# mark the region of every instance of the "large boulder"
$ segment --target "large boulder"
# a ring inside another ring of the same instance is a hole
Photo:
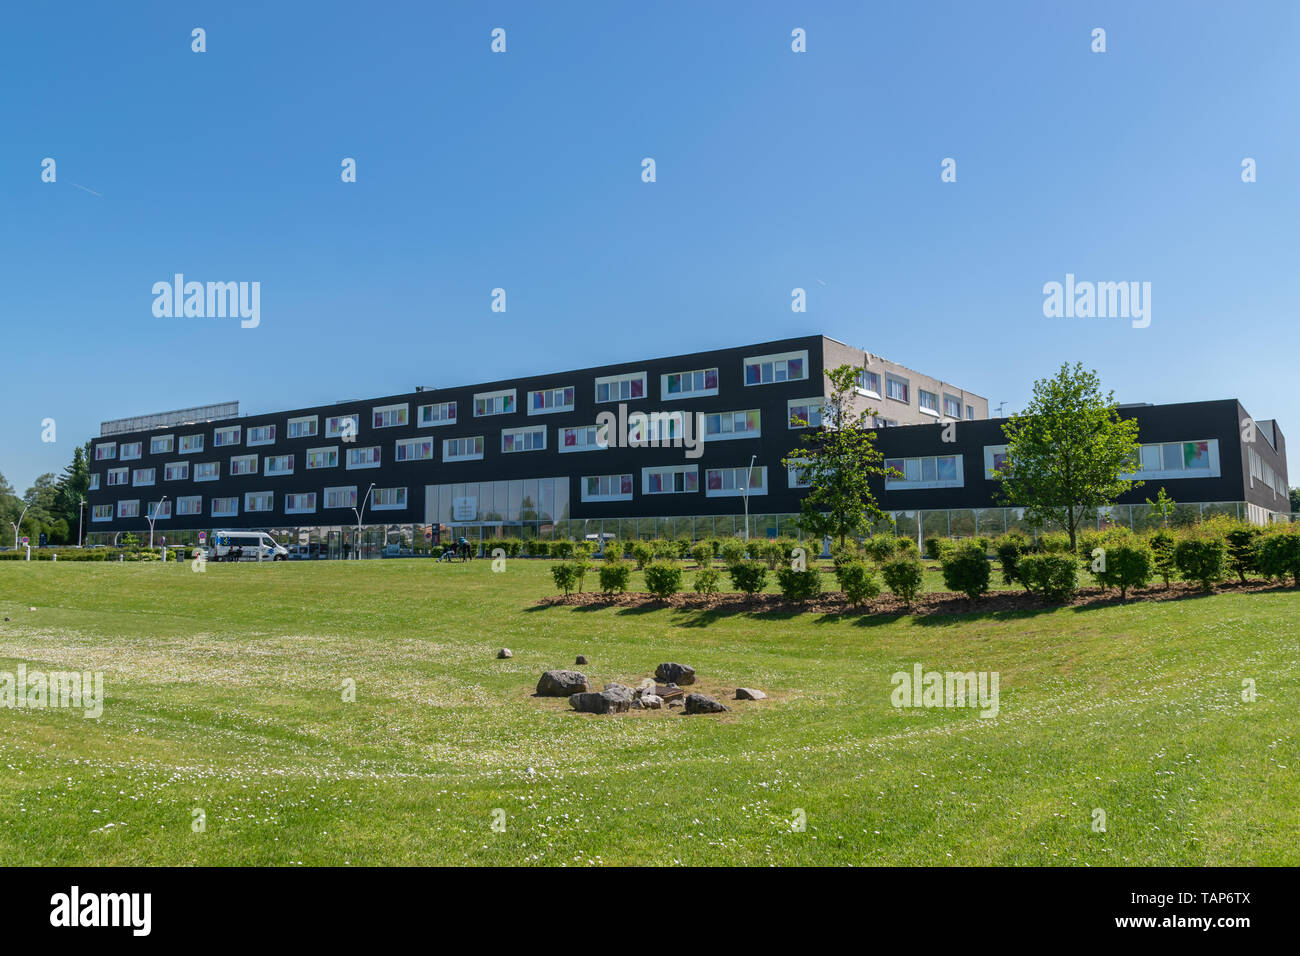
[[[766,699],[766,694],[760,690],[742,687],[736,690],[735,699],[740,700],[756,701]]]
[[[605,714],[625,712],[630,709],[633,699],[631,691],[620,685],[614,685],[598,692],[586,692],[572,694],[569,699],[571,706],[577,711],[583,713]]]
[[[673,662],[659,664],[655,672],[655,678],[659,681],[681,685],[693,684],[695,680],[695,671],[693,667]]]
[[[632,707],[642,709],[662,709],[663,705],[663,699],[653,694],[646,694],[636,698],[633,702]]]
[[[543,673],[536,687],[536,696],[557,697],[565,697],[578,693],[587,692],[591,690],[587,677],[580,672],[569,670],[550,670]]]
[[[685,714],[701,714],[720,713],[730,711],[727,706],[712,698],[698,693],[692,693],[685,698]]]

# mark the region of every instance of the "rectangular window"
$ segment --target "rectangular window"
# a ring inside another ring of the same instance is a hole
[[[246,443],[248,447],[272,444],[276,441],[276,426],[272,424],[257,426],[250,426],[248,429],[247,439]]]
[[[224,447],[241,444],[242,426],[230,426],[228,427],[214,429],[214,447]]]
[[[123,486],[129,484],[129,479],[130,471],[126,468],[117,468],[107,470],[107,482],[108,486]]]
[[[325,509],[348,508],[355,508],[357,504],[357,486],[324,488]]]
[[[704,433],[706,440],[710,441],[761,437],[761,417],[759,409],[750,410],[707,414],[704,419],[705,426]]]
[[[790,429],[810,427],[820,427],[822,423],[822,413],[823,399],[819,398],[809,399],[792,399],[787,402],[788,421]]]
[[[1220,477],[1219,450],[1217,439],[1200,440],[1147,444],[1140,445],[1139,458],[1139,470],[1134,473],[1122,474],[1121,478],[1147,480],[1164,479]]]
[[[317,496],[315,492],[286,494],[285,499],[285,514],[304,514],[315,513],[317,508]]]
[[[182,515],[202,515],[202,496],[183,496],[177,498],[177,514]]]
[[[95,490],[99,490],[100,484],[100,477],[99,473],[92,473],[89,478],[89,483],[88,490],[94,491]]]
[[[282,475],[293,474],[295,462],[295,456],[291,454],[287,455],[273,456],[266,456],[264,470],[264,475]]]
[[[905,403],[909,403],[909,381],[892,375],[886,375],[886,397],[893,400]]]
[[[196,463],[195,467],[194,476],[194,481],[206,481],[219,479],[220,475],[220,466],[219,462],[206,462],[202,463]]]
[[[112,519],[114,508],[113,504],[103,504],[101,505],[94,505],[92,509],[92,521],[107,521]]]
[[[257,474],[259,458],[255,455],[248,456],[235,456],[230,459],[230,468],[229,472],[231,476],[250,475]]]
[[[693,465],[682,466],[642,468],[642,494],[698,493],[698,465]]]
[[[139,516],[139,499],[134,500],[122,500],[118,502],[117,509],[117,518],[134,518]]]
[[[173,452],[174,448],[174,435],[153,436],[150,441],[151,454],[169,454]]]
[[[918,392],[919,397],[918,401],[920,411],[938,416],[938,395],[923,389],[919,389]]]
[[[178,448],[181,454],[201,453],[204,449],[204,434],[180,435]]]
[[[150,468],[134,469],[132,483],[136,486],[151,486],[155,484],[156,468]]]
[[[456,402],[450,402],[418,406],[418,423],[420,427],[430,427],[448,424],[454,424],[456,420]]]
[[[109,443],[103,443],[95,445],[95,460],[100,461],[113,459],[116,457],[117,445],[114,441]]]
[[[319,416],[306,416],[288,419],[286,433],[288,439],[312,437],[317,436]]]
[[[661,400],[685,399],[699,397],[714,396],[718,394],[718,368],[704,369],[670,373],[661,375]]]
[[[727,497],[746,496],[746,491],[750,496],[766,494],[766,466],[713,469],[706,470],[706,497]]]
[[[443,440],[443,458],[445,462],[456,461],[477,460],[483,458],[484,441],[483,436],[475,436]]]
[[[372,510],[400,510],[406,508],[407,500],[407,488],[401,487],[399,488],[375,488],[372,493]]]
[[[811,477],[803,466],[807,462],[803,460],[791,461],[787,468],[787,477],[788,487],[792,489],[797,488],[806,488],[811,487]]]
[[[359,415],[355,414],[327,417],[325,438],[337,438],[342,437],[346,440],[353,440],[357,436],[359,428]]]
[[[527,411],[529,415],[538,415],[572,411],[575,403],[575,390],[573,386],[532,391],[528,392]]]
[[[119,460],[123,461],[140,459],[142,455],[143,442],[139,441],[133,442],[124,442],[120,444],[119,453]]]
[[[211,498],[211,517],[230,517],[238,515],[238,497]]]
[[[475,393],[474,398],[473,417],[483,417],[511,413],[515,412],[516,392],[515,388],[493,392]]]
[[[189,461],[176,462],[166,463],[164,467],[164,481],[188,480],[189,476]]]
[[[585,502],[592,501],[622,501],[631,500],[633,496],[633,474],[622,475],[586,476],[581,477],[581,500]]]
[[[641,372],[611,376],[599,377],[595,378],[595,402],[600,403],[626,401],[646,397],[646,372]]]
[[[559,449],[560,453],[604,450],[609,446],[601,434],[602,429],[597,425],[584,426],[564,427],[559,430]]]
[[[535,427],[503,431],[501,437],[501,452],[508,453],[542,450],[546,449],[546,429],[544,425]]]
[[[411,438],[413,439],[396,440],[395,445],[395,460],[399,462],[417,460],[431,460],[434,455],[434,440],[426,438]]]
[[[381,428],[405,426],[409,423],[409,405],[404,403],[372,408],[372,423],[374,428]]]
[[[252,513],[269,512],[274,510],[273,502],[274,498],[273,492],[265,492],[253,493],[245,493],[244,513]]]
[[[974,406],[970,405],[965,405],[966,412],[966,416],[967,420],[975,420],[975,411]]]
[[[370,447],[352,448],[347,449],[346,469],[375,468],[380,467],[381,461],[381,446],[368,446]]]
[[[962,455],[932,456],[916,458],[893,458],[884,460],[885,467],[895,469],[903,475],[902,479],[886,477],[885,489],[927,489],[961,487],[964,483]]]
[[[158,520],[169,519],[172,515],[172,500],[164,500],[160,502],[147,502],[147,513],[149,517]]]
[[[962,417],[962,403],[958,397],[949,395],[945,393],[943,397],[944,413],[948,417],[960,420]]]
[[[881,377],[879,373],[865,369],[860,369],[857,374],[856,390],[861,394],[876,398],[882,398],[881,385]]]
[[[803,351],[750,357],[743,360],[745,386],[753,386],[808,379],[808,350]]]
[[[984,446],[983,452],[984,456],[985,476],[986,480],[995,480],[994,470],[1005,468],[1008,446],[1004,445]]]
[[[306,468],[309,470],[323,468],[330,468],[338,466],[338,446],[307,449]]]

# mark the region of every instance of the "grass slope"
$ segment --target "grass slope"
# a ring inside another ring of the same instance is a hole
[[[1284,591],[1031,613],[905,618],[534,606],[553,590],[547,561],[514,560],[498,575],[483,560],[462,566],[413,561],[222,566],[195,574],[187,566],[0,563],[0,668],[104,670],[107,701],[99,721],[65,710],[0,710],[0,854],[9,864],[1088,864],[1297,864],[1300,811],[1298,592]],[[759,687],[773,696],[718,718],[656,712],[592,718],[530,695],[542,669],[571,665],[581,652],[594,683],[645,676],[662,660],[689,662],[709,688]],[[917,662],[927,669],[1000,672],[1000,715],[988,721],[968,709],[894,709],[889,676]],[[1092,809],[1106,811],[1106,833],[1092,832]],[[1241,701],[1244,678],[1256,681],[1258,701]],[[341,699],[347,678],[356,681],[356,702]],[[194,810],[203,810],[207,827],[195,833]]]

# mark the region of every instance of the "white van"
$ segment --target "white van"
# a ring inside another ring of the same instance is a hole
[[[206,559],[214,561],[245,560],[285,560],[288,556],[288,550],[274,541],[269,534],[259,531],[217,530],[212,532],[206,551]]]

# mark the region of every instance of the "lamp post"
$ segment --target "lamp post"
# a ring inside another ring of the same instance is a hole
[[[79,499],[79,516],[78,539],[78,548],[82,548],[82,537],[83,517],[85,500],[84,497]]]
[[[18,540],[21,523],[26,512],[30,508],[30,503],[26,503],[17,522],[13,523],[14,531],[14,545],[15,551],[18,546]]]
[[[357,559],[360,559],[361,537],[362,519],[367,501],[376,484],[372,482],[367,491],[360,504],[360,509],[353,508],[355,514],[357,518],[357,539],[355,548]]]
[[[162,503],[168,498],[165,494],[156,504],[152,515],[146,515],[150,528],[150,540],[149,547],[152,551],[153,546],[154,530],[154,524],[157,519]]]
[[[751,461],[747,470],[743,492],[745,529],[745,539],[747,542],[750,538],[750,532],[748,520],[748,494],[749,488],[752,478],[752,472],[756,458],[756,454],[751,456]]]

